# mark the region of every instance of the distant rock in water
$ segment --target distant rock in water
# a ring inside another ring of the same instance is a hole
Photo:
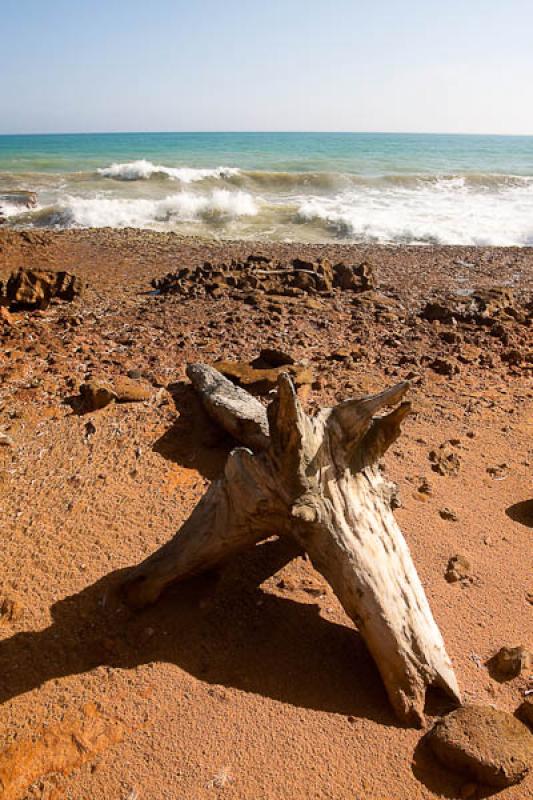
[[[367,261],[353,266],[342,263],[333,265],[326,257],[311,261],[295,258],[287,264],[262,256],[250,255],[245,260],[215,265],[208,262],[194,268],[184,268],[152,282],[152,286],[161,294],[178,294],[190,297],[205,295],[215,298],[228,294],[234,296],[259,290],[266,294],[296,296],[315,294],[328,295],[335,289],[360,292],[375,288],[376,282],[373,268]]]

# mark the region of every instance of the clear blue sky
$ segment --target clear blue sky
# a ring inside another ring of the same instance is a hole
[[[533,134],[533,0],[234,0],[0,0],[0,133],[71,131],[157,130],[325,130],[434,131]]]

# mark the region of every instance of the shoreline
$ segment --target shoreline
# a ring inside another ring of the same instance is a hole
[[[105,274],[107,260],[120,261],[122,270],[132,269],[131,280],[146,280],[152,270],[156,276],[173,265],[177,257],[186,265],[200,264],[202,260],[216,259],[222,261],[256,253],[287,261],[296,255],[306,258],[328,257],[332,261],[373,261],[378,271],[380,280],[399,290],[411,288],[419,293],[433,289],[495,284],[510,286],[520,291],[530,291],[533,287],[533,246],[498,246],[381,244],[272,242],[243,239],[219,239],[134,228],[100,228],[51,230],[17,229],[2,226],[0,230],[0,271],[8,271],[14,266],[37,266],[58,263],[63,259],[65,268],[76,265],[88,275],[92,269]],[[91,266],[84,265],[83,256],[90,254]],[[138,263],[141,257],[147,258],[148,262]]]

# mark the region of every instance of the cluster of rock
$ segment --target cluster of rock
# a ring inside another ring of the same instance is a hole
[[[11,273],[6,282],[0,281],[0,307],[5,307],[12,311],[46,309],[52,300],[56,298],[65,301],[70,302],[81,295],[84,287],[79,278],[72,274],[65,271],[42,270],[36,269],[20,269]]]
[[[421,313],[422,317],[429,321],[437,320],[446,324],[451,324],[455,321],[470,324],[481,324],[490,327],[496,325],[499,319],[504,322],[511,318],[523,323],[527,323],[528,313],[531,319],[532,303],[522,309],[517,308],[517,300],[513,291],[507,287],[493,287],[488,289],[475,289],[464,294],[454,293],[448,294],[441,298],[434,299],[426,303]]]
[[[359,292],[373,288],[375,284],[373,269],[367,261],[353,266],[342,263],[332,264],[326,257],[313,261],[296,258],[287,263],[260,255],[250,255],[240,262],[232,258],[231,263],[213,264],[207,261],[201,266],[183,268],[152,281],[153,289],[162,294],[178,294],[190,297],[205,295],[216,298],[224,295],[239,296],[249,293],[260,292],[264,294],[294,296],[309,294],[329,295],[336,289]]]
[[[438,354],[432,360],[430,366],[437,373],[451,377],[461,372],[461,364],[476,363],[489,367],[493,366],[494,354],[499,354],[502,361],[510,367],[519,367],[533,364],[533,350],[528,344],[531,340],[531,331],[533,320],[533,300],[527,296],[518,297],[513,290],[507,287],[495,287],[488,289],[483,288],[461,293],[450,293],[434,297],[425,303],[419,314],[420,319],[435,327],[443,344],[449,347],[451,356]]]

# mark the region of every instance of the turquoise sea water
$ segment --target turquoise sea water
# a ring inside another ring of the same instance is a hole
[[[0,136],[0,207],[11,224],[52,227],[87,226],[143,227],[222,237],[320,241],[332,240],[424,243],[533,245],[533,137],[451,135],[275,133],[129,133],[113,134]],[[24,189],[37,191],[37,208],[25,209],[2,193]]]

